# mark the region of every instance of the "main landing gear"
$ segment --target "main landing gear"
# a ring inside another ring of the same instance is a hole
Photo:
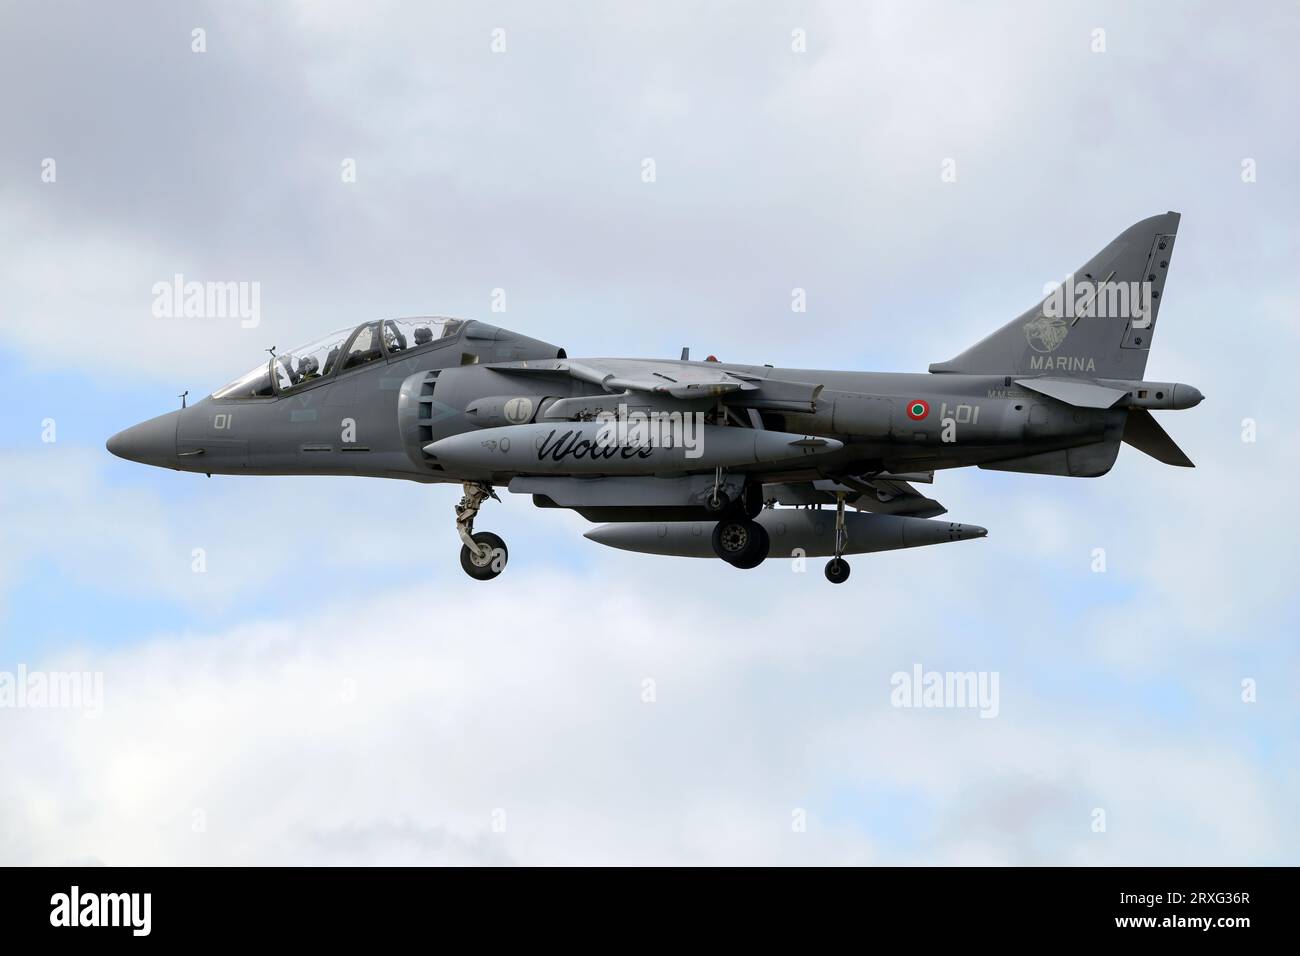
[[[845,506],[843,493],[836,493],[837,505],[834,546],[834,556],[827,564],[825,568],[825,576],[831,583],[838,584],[845,582],[849,577],[851,569],[848,562],[843,559],[842,554],[847,542],[847,533],[845,527]]]
[[[492,532],[473,532],[473,524],[483,503],[489,498],[500,500],[489,485],[478,482],[464,482],[464,494],[456,508],[456,530],[463,543],[460,555],[461,566],[469,576],[477,580],[491,580],[500,574],[508,562],[508,550],[503,540]]]
[[[712,546],[717,557],[741,569],[753,569],[765,560],[770,551],[770,538],[765,528],[753,519],[763,510],[762,487],[759,483],[748,483],[735,501],[729,501],[721,491],[721,469],[719,469],[713,494],[706,501],[706,508],[720,516],[712,534]]]
[[[728,517],[719,521],[713,530],[712,545],[717,556],[740,569],[750,569],[758,566],[768,555],[770,548],[770,538],[765,528],[753,519]]]

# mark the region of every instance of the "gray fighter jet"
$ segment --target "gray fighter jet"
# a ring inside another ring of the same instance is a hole
[[[936,471],[964,467],[1089,478],[1109,472],[1124,442],[1171,466],[1192,466],[1150,412],[1195,407],[1203,395],[1187,384],[1143,380],[1180,217],[1171,211],[1132,225],[1035,306],[957,356],[917,374],[811,370],[688,360],[569,358],[563,348],[478,321],[441,318],[386,319],[342,330],[269,359],[201,401],[129,428],[108,440],[108,451],[133,461],[194,473],[257,475],[319,474],[381,477],[463,485],[455,516],[462,568],[478,581],[495,578],[508,562],[508,547],[495,533],[473,530],[480,508],[500,488],[530,496],[539,507],[571,509],[599,525],[585,536],[608,546],[645,553],[721,559],[738,568],[753,568],[767,558],[829,557],[825,576],[837,584],[850,576],[844,556],[984,537],[986,529],[936,519],[947,510],[914,486],[931,483]]]

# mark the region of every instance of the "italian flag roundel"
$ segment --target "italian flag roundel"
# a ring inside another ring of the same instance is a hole
[[[925,419],[929,413],[930,407],[928,403],[924,400],[914,400],[909,403],[907,407],[907,414],[909,418],[915,421],[919,421]]]

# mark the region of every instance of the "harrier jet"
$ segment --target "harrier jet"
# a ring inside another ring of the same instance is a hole
[[[937,471],[972,466],[999,471],[1078,477],[1105,475],[1125,442],[1167,465],[1192,466],[1151,412],[1194,407],[1203,395],[1189,384],[1144,381],[1180,215],[1169,211],[1128,228],[1035,306],[955,357],[916,374],[781,368],[688,359],[571,358],[555,345],[478,321],[440,318],[385,319],[342,330],[270,358],[201,401],[128,428],[107,441],[109,452],[132,461],[206,475],[349,475],[459,484],[464,491],[454,515],[462,568],[476,580],[494,579],[508,563],[508,548],[498,535],[474,528],[481,507],[501,489],[529,496],[539,507],[570,509],[598,525],[585,536],[606,546],[652,554],[715,558],[745,570],[771,558],[829,557],[825,577],[838,584],[850,577],[845,556],[985,537],[985,528],[938,519],[947,509],[915,486],[931,484]]]

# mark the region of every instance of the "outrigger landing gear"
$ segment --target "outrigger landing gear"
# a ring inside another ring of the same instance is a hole
[[[473,532],[473,524],[483,503],[489,498],[500,500],[489,484],[478,482],[464,482],[464,494],[456,508],[456,530],[463,543],[460,555],[461,566],[468,575],[477,580],[491,580],[500,574],[508,562],[508,550],[503,540],[493,532]]]
[[[834,547],[834,557],[826,564],[825,575],[830,582],[837,584],[842,583],[848,579],[851,570],[848,562],[842,558],[843,550],[847,543],[847,533],[845,527],[845,506],[843,493],[836,493],[837,505]]]
[[[719,467],[715,469],[714,486],[711,493],[704,499],[704,508],[709,514],[721,516],[731,508],[731,501],[723,490],[722,483],[723,469]]]

